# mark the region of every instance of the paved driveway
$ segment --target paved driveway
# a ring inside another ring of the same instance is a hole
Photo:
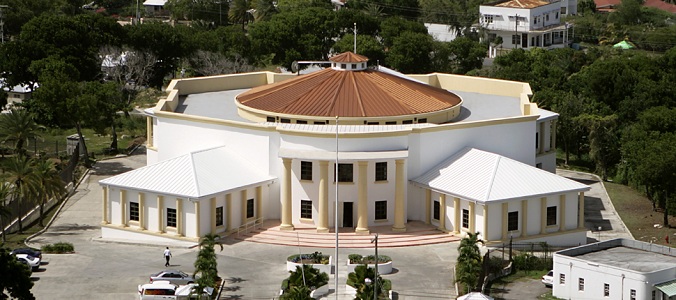
[[[101,190],[97,181],[145,165],[145,155],[139,155],[98,162],[89,175],[80,185],[76,192],[68,201],[47,232],[33,239],[32,246],[39,247],[45,244],[63,241],[74,244],[76,254],[43,254],[43,260],[48,263],[39,271],[34,273],[35,284],[32,290],[37,299],[138,299],[137,285],[147,283],[151,273],[164,269],[163,245],[150,245],[105,241],[100,238],[101,204]],[[226,239],[224,251],[217,252],[219,273],[226,281],[225,290],[221,299],[272,299],[277,296],[282,279],[288,275],[285,269],[286,257],[299,251],[297,247],[267,245]],[[393,258],[395,273],[383,277],[391,280],[394,288],[399,294],[399,299],[454,299],[455,293],[451,271],[457,256],[457,243],[381,250],[379,254],[388,255]],[[178,242],[168,245],[173,252],[172,266],[189,273],[194,271],[193,264],[197,251],[191,244]],[[343,263],[349,253],[371,254],[370,249],[341,249],[340,256]],[[345,272],[346,268],[342,262],[339,268],[339,295],[344,293]],[[318,251],[333,254],[333,249],[300,249],[304,253]],[[331,274],[331,284],[335,280]]]

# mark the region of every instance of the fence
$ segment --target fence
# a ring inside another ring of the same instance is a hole
[[[21,201],[15,200],[10,197],[10,199],[5,199],[2,204],[8,208],[10,215],[3,217],[3,221],[5,228],[0,228],[0,231],[10,233],[18,231],[18,217],[21,216],[23,225],[25,226],[37,220],[39,216],[39,201],[31,198],[26,198]],[[66,186],[67,192],[71,191],[76,173],[80,157],[78,154],[79,150],[79,145],[74,149],[76,149],[70,157],[68,162],[64,168],[58,174]],[[48,211],[51,207],[60,202],[61,197],[49,200],[45,206],[44,211]]]

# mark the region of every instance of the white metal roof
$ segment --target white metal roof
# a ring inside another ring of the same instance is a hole
[[[482,202],[503,201],[518,198],[528,198],[568,192],[576,192],[590,190],[588,186],[500,155],[472,148],[465,148],[419,177],[411,180],[415,183],[433,190],[472,201]]]
[[[276,178],[260,172],[250,163],[224,146],[198,151],[187,154],[99,181],[101,185],[118,187],[133,190],[139,190],[195,199],[219,193],[272,181]]]
[[[147,0],[143,2],[144,7],[145,6],[163,6],[166,4],[167,0]]]

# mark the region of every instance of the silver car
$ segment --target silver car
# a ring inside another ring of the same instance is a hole
[[[179,270],[165,270],[160,272],[150,275],[150,283],[153,283],[153,281],[161,280],[162,281],[168,281],[173,284],[182,285],[191,284],[189,283],[194,283],[195,279],[192,275],[187,274]]]

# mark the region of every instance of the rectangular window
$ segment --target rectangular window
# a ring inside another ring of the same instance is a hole
[[[610,287],[608,283],[604,283],[604,297],[609,297],[610,291],[609,292]]]
[[[176,227],[177,225],[177,220],[176,209],[172,208],[167,208],[166,215],[166,226],[169,227]]]
[[[375,220],[386,220],[387,218],[387,201],[376,201],[375,204]]]
[[[402,124],[413,124],[413,120],[404,120],[403,119]]]
[[[546,219],[546,225],[549,226],[556,225],[557,223],[557,207],[555,206],[549,206],[551,207],[547,207],[547,209],[546,214],[547,212]]]
[[[435,220],[439,220],[440,218],[440,202],[438,201],[434,201],[433,208],[433,219]]]
[[[636,300],[636,290],[632,289],[630,291],[630,300]]]
[[[129,220],[132,221],[139,221],[139,203],[135,202],[130,202],[129,205]]]
[[[338,182],[353,182],[353,164],[338,163]]]
[[[301,200],[301,218],[308,219],[312,219],[312,201],[310,200]]]
[[[313,122],[315,125],[326,125],[326,122],[322,121],[317,121]]]
[[[561,14],[566,14],[566,12],[567,8],[565,7],[561,7]]]
[[[341,69],[347,69],[347,65],[345,64],[341,64]]]
[[[578,290],[580,291],[584,291],[584,278],[579,278],[578,283]]]
[[[466,209],[462,209],[462,228],[469,228],[469,211]]]
[[[367,125],[379,125],[379,122],[367,122]]]
[[[296,120],[296,123],[299,124],[307,124],[309,123],[305,120]]]
[[[512,35],[512,44],[516,45],[521,43],[520,42],[521,38],[520,35]]]
[[[545,18],[545,21],[549,21],[549,14],[547,14]]]
[[[494,16],[492,15],[484,15],[484,22],[490,24],[491,22],[492,24],[494,20]]]
[[[291,120],[289,119],[283,118],[279,120],[281,121],[279,122],[284,123],[291,123]]]
[[[312,162],[306,161],[301,161],[301,180],[307,180],[311,181],[312,179]]]
[[[419,124],[426,123],[427,123],[427,118],[420,118],[419,120],[418,118],[418,122]]]
[[[561,285],[565,285],[565,274],[560,274],[559,283]]]
[[[248,199],[246,203],[246,218],[253,218],[254,216],[254,199]]]
[[[221,206],[222,207],[217,207],[215,213],[215,225],[218,226],[222,226],[223,224],[223,207]]]
[[[267,122],[274,122],[276,121],[275,117],[268,116],[266,119]]]
[[[515,212],[509,212],[508,215],[508,231],[514,231],[518,230],[518,211],[513,211]]]
[[[655,300],[656,300],[656,292],[654,289],[652,292],[652,298],[650,299]]]
[[[386,181],[387,179],[387,162],[376,162],[375,167],[375,175],[376,181]]]
[[[398,123],[395,121],[387,121],[386,120],[385,125],[395,125]]]

